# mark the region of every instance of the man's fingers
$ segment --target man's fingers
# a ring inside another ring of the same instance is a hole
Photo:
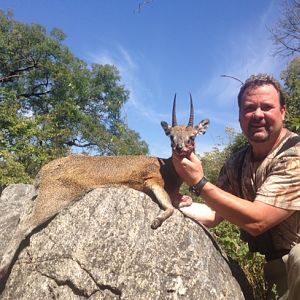
[[[185,167],[192,167],[194,164],[194,162],[187,158],[183,158],[181,162],[181,164]]]
[[[186,195],[181,195],[180,200],[178,207],[180,208],[190,206],[193,202],[192,198],[190,196]]]
[[[198,162],[199,160],[198,156],[193,152],[192,152],[189,157],[188,157],[191,162]]]

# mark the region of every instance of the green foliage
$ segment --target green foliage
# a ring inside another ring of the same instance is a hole
[[[0,178],[0,186],[15,182],[28,182],[34,177],[41,166],[50,160],[74,152],[80,152],[103,155],[148,154],[148,147],[138,134],[129,128],[122,118],[122,108],[130,94],[120,82],[121,78],[118,71],[114,66],[96,64],[89,66],[83,61],[75,57],[63,43],[65,36],[63,32],[58,29],[53,29],[49,36],[43,27],[36,24],[28,25],[15,21],[10,12],[6,14],[0,11],[0,160],[5,163],[1,169]]]
[[[206,177],[213,183],[216,183],[220,170],[225,162],[231,155],[233,153],[239,150],[248,144],[247,140],[243,134],[235,132],[233,128],[225,128],[225,132],[227,135],[229,142],[225,147],[223,142],[215,146],[212,151],[204,153],[201,157],[201,159],[205,172]]]
[[[300,57],[295,57],[289,64],[286,70],[282,72],[282,79],[284,80],[287,97],[287,110],[288,112],[286,120],[286,124],[287,128],[291,129],[291,130],[300,134]]]
[[[263,272],[263,266],[265,261],[264,256],[257,253],[253,253],[249,251],[247,243],[243,242],[240,238],[240,232],[238,227],[226,221],[224,221],[214,228],[210,229],[210,230],[216,238],[218,242],[221,246],[225,253],[235,261],[239,263],[253,289],[254,299],[260,300],[265,298],[265,294],[266,288],[264,283]]]
[[[248,141],[242,133],[234,133],[233,138],[233,140],[226,146],[225,150],[228,156],[228,158],[232,154],[240,150],[246,146],[249,145]]]
[[[217,146],[215,146],[212,151],[205,153],[204,154],[201,158],[202,163],[205,171],[205,175],[209,180],[210,182],[214,183],[216,182],[221,168],[228,156],[228,154]]]

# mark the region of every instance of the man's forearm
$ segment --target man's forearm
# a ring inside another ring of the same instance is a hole
[[[192,205],[190,206],[180,208],[184,215],[192,219],[197,222],[202,224],[208,227],[213,227],[219,224],[222,220],[222,218],[216,214],[217,213],[210,208],[210,207],[205,204],[199,203],[192,203]]]
[[[278,224],[291,215],[293,211],[283,209],[257,201],[252,202],[235,196],[224,191],[211,183],[207,183],[202,190],[201,196],[209,207],[223,218],[245,230],[255,236],[260,234]]]

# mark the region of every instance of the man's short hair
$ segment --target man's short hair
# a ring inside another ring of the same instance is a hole
[[[250,76],[241,87],[238,96],[238,104],[239,108],[240,108],[243,95],[246,89],[250,87],[250,88],[254,88],[269,84],[273,86],[279,92],[280,98],[280,103],[281,107],[285,105],[286,103],[286,97],[284,92],[280,84],[272,75],[267,74],[263,74],[259,74]]]

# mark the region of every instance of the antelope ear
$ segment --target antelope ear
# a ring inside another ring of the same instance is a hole
[[[203,120],[199,123],[198,127],[196,127],[198,134],[203,134],[201,135],[205,134],[210,122],[209,119],[205,119]]]
[[[166,135],[169,136],[170,135],[170,131],[171,127],[167,122],[163,121],[162,120],[161,125],[164,130]]]

